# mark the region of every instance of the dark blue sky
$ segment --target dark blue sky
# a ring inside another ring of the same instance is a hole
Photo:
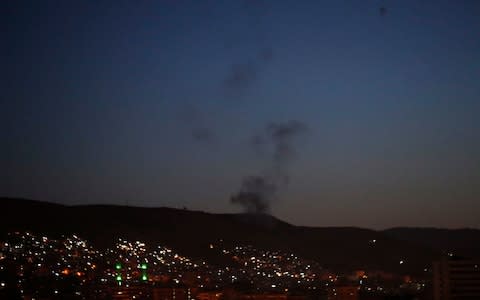
[[[238,191],[243,177],[264,172],[271,167],[270,153],[252,147],[251,139],[272,122],[279,123],[295,120],[308,126],[308,134],[294,141],[295,157],[288,164],[289,184],[281,187],[271,206],[271,213],[294,224],[322,226],[350,225],[375,228],[399,226],[480,227],[480,1],[355,1],[173,1],[11,1],[1,2],[2,45],[1,49],[2,83],[1,103],[0,195],[31,198],[71,204],[88,203],[112,203],[148,206],[170,206],[217,212],[234,212],[240,209],[229,202],[230,196]],[[382,6],[388,8],[385,15],[379,14]]]

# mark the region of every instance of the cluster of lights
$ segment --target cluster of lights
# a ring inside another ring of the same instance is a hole
[[[9,265],[8,269],[11,275],[9,276],[15,276],[16,286],[20,292],[20,295],[27,296],[27,294],[33,297],[38,292],[28,283],[33,278],[49,278],[49,282],[54,286],[71,285],[73,277],[76,288],[75,295],[82,295],[81,291],[86,282],[95,271],[98,264],[98,253],[89,246],[86,241],[81,239],[77,235],[64,236],[60,239],[51,239],[44,236],[37,236],[27,232],[15,232],[8,234],[6,241],[0,243],[0,269],[3,270]],[[58,294],[58,289],[52,289],[48,293]],[[7,282],[3,282],[2,288],[6,288]]]
[[[257,290],[286,291],[297,288],[306,289],[331,288],[337,285],[338,275],[331,274],[316,262],[304,259],[292,253],[261,249],[251,246],[239,245],[227,246],[222,242],[209,244],[211,251],[217,251],[232,262],[224,267],[210,265],[205,261],[188,258],[165,246],[150,247],[141,241],[131,241],[124,239],[118,239],[114,246],[100,251],[90,246],[88,242],[75,235],[65,236],[55,240],[44,236],[36,236],[28,232],[22,233],[17,232],[9,235],[6,241],[0,243],[0,270],[4,269],[7,262],[16,265],[17,287],[26,296],[34,296],[24,283],[31,277],[46,277],[53,278],[53,282],[60,282],[64,279],[75,278],[76,286],[76,294],[86,296],[86,286],[97,286],[93,293],[99,293],[114,288],[126,288],[140,284],[154,285],[158,283],[169,286],[177,286],[184,285],[207,289],[219,289],[240,282],[250,282]],[[383,291],[384,287],[370,281],[364,274],[357,282],[365,290]],[[61,293],[55,283],[51,291],[55,295]],[[6,288],[8,282],[0,281],[0,289]],[[410,282],[418,289],[424,286]],[[399,264],[406,264],[406,259],[400,259]],[[369,242],[375,245],[376,239]],[[329,274],[326,279],[325,274]]]
[[[210,249],[220,249],[225,256],[229,257],[236,263],[237,267],[232,269],[230,273],[232,282],[240,280],[248,280],[253,283],[261,289],[268,289],[280,291],[294,287],[315,288],[318,283],[318,274],[323,272],[323,268],[316,262],[309,260],[303,259],[292,253],[259,249],[250,245],[245,246],[241,245],[230,247],[226,247],[220,243],[217,245],[211,244]]]

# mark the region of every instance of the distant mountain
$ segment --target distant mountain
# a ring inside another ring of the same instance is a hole
[[[327,267],[339,270],[364,269],[373,269],[404,273],[419,274],[435,260],[446,247],[453,250],[460,245],[462,250],[471,253],[465,238],[473,238],[471,245],[477,245],[480,241],[479,230],[474,230],[464,237],[463,232],[428,229],[408,229],[400,228],[382,231],[348,227],[333,227],[321,228],[294,226],[269,215],[233,214],[216,214],[163,207],[152,208],[106,205],[88,205],[70,206],[22,199],[0,198],[0,234],[18,230],[27,230],[41,234],[55,236],[74,233],[89,240],[96,247],[106,247],[112,245],[118,237],[136,240],[142,240],[154,245],[159,244],[169,246],[186,255],[196,258],[204,258],[214,262],[221,262],[222,258],[212,254],[208,244],[221,240],[227,245],[250,244],[260,248],[291,251],[303,257],[313,259]],[[406,263],[399,264],[400,259]]]
[[[480,230],[474,229],[449,229],[427,228],[394,228],[383,231],[386,235],[399,240],[412,242],[416,244],[440,251],[446,254],[451,253],[458,256],[475,257],[480,256]]]

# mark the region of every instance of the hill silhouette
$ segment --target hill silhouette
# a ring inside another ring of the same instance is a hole
[[[162,244],[173,248],[182,254],[216,263],[222,263],[222,257],[208,248],[210,244],[221,240],[228,245],[242,245],[249,244],[260,248],[290,251],[305,258],[314,259],[326,267],[338,270],[369,269],[390,271],[401,274],[419,274],[445,251],[457,251],[457,254],[472,254],[480,242],[480,230],[461,231],[434,229],[399,228],[382,231],[350,227],[308,227],[292,225],[267,214],[217,214],[164,207],[154,208],[108,205],[84,205],[70,206],[24,199],[0,198],[0,235],[11,231],[26,230],[55,237],[65,234],[75,233],[86,239],[96,247],[109,247],[119,238],[145,241],[152,245]],[[400,259],[406,262],[399,264]]]

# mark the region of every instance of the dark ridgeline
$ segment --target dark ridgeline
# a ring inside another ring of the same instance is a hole
[[[480,244],[480,230],[460,230],[408,229],[410,240],[407,235],[401,236],[402,240],[397,238],[403,229],[380,231],[348,227],[334,227],[320,228],[295,226],[284,222],[266,214],[256,214],[254,220],[262,219],[267,221],[255,222],[249,214],[213,214],[202,212],[168,208],[147,208],[105,205],[68,206],[27,200],[2,198],[0,202],[0,228],[2,236],[7,232],[19,230],[28,230],[34,233],[50,235],[54,237],[63,234],[75,233],[88,240],[96,247],[110,247],[118,237],[136,240],[143,240],[153,245],[160,244],[169,246],[188,256],[207,259],[213,262],[221,263],[223,258],[212,255],[208,248],[209,243],[223,239],[224,243],[232,245],[251,244],[260,248],[285,250],[293,252],[300,256],[316,260],[326,267],[336,268],[340,270],[365,269],[374,269],[413,274],[420,272],[440,255],[443,250],[471,253],[471,249],[478,249]],[[439,248],[433,237],[439,232],[443,235],[451,237],[452,243],[448,243]],[[400,259],[405,259],[409,263],[401,265],[397,264]],[[423,244],[416,241],[423,234]],[[469,249],[464,248],[469,245]]]
[[[392,228],[382,232],[393,238],[399,240],[412,242],[416,244],[425,246],[434,249],[442,249],[447,252],[457,254],[460,256],[471,257],[480,257],[480,231],[477,229],[457,229],[423,228]]]

